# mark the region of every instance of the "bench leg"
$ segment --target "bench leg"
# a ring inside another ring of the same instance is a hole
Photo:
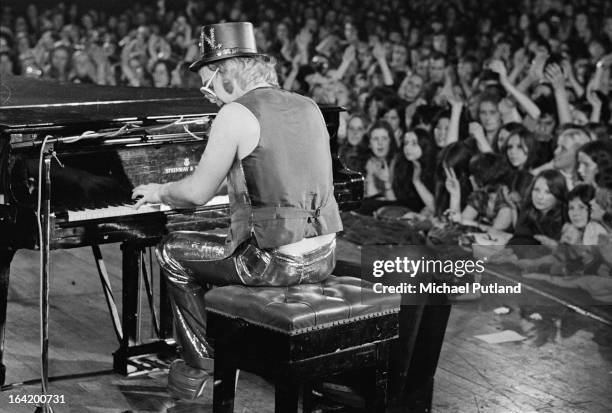
[[[302,413],[311,413],[315,406],[315,399],[313,394],[314,386],[314,382],[310,381],[303,382],[302,397]]]
[[[373,375],[371,383],[372,385],[369,396],[366,400],[366,411],[376,413],[385,413],[387,401],[388,368],[389,364],[389,342],[378,345],[377,351],[377,362],[372,371]]]
[[[275,383],[275,413],[298,413],[299,389],[299,383],[292,379],[287,380],[280,380]]]
[[[234,404],[237,370],[234,364],[222,354],[217,353],[215,356],[214,367],[213,407],[213,413],[234,413]]]

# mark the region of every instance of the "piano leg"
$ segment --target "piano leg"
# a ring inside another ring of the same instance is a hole
[[[173,337],[174,329],[172,308],[170,298],[168,294],[166,283],[163,281],[163,277],[160,272],[160,318],[160,338],[165,339]]]
[[[120,374],[127,375],[135,371],[151,368],[151,364],[138,362],[138,356],[143,356],[149,354],[173,355],[176,351],[175,341],[167,337],[168,331],[166,325],[167,321],[164,317],[164,302],[167,298],[162,297],[161,303],[162,307],[161,315],[162,323],[160,338],[143,344],[140,340],[139,324],[140,280],[144,276],[142,254],[147,245],[136,242],[125,242],[121,245],[122,255],[122,316],[123,336],[121,340],[119,349],[114,353],[113,366],[114,370]]]
[[[6,376],[6,368],[3,363],[4,347],[5,329],[7,309],[8,293],[10,269],[10,265],[15,252],[14,250],[6,250],[0,249],[0,385],[4,385]]]

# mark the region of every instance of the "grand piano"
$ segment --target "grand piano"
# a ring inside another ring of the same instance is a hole
[[[209,129],[218,108],[206,101],[198,91],[173,89],[136,88],[65,84],[8,76],[1,79],[0,92],[0,385],[5,382],[5,368],[2,363],[10,266],[15,251],[24,248],[41,250],[43,264],[41,271],[43,294],[41,304],[45,320],[48,303],[49,250],[90,246],[92,250],[119,345],[113,356],[114,370],[125,375],[133,370],[139,355],[173,350],[171,313],[162,282],[160,286],[159,320],[153,306],[151,278],[146,269],[145,250],[156,244],[164,234],[176,229],[205,230],[228,227],[229,205],[223,189],[205,206],[189,209],[173,209],[163,204],[134,210],[130,197],[132,188],[145,182],[167,182],[182,178],[193,170],[205,148]],[[360,174],[345,169],[337,157],[333,156],[335,197],[343,210],[357,208],[363,195],[363,180]],[[122,311],[119,315],[99,246],[108,243],[122,243]],[[143,282],[149,300],[156,337],[143,343],[138,334],[140,290]],[[335,141],[341,107],[321,106],[331,139]],[[43,322],[43,381],[46,376],[47,326]]]

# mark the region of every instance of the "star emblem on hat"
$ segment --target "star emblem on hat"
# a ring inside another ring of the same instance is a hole
[[[205,33],[204,28],[201,32],[200,47],[202,48],[205,42],[209,45],[211,49],[222,49],[223,45],[220,43],[216,43],[215,32],[214,27],[210,27],[209,30],[208,37]]]

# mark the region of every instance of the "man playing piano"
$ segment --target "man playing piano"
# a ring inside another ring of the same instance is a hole
[[[240,284],[259,286],[280,286],[321,281],[331,274],[335,264],[335,233],[343,229],[333,192],[332,169],[329,137],[323,117],[318,107],[311,99],[279,89],[273,59],[257,53],[252,25],[248,23],[222,23],[202,27],[200,39],[201,58],[189,67],[200,74],[204,85],[202,92],[221,107],[211,126],[208,142],[198,166],[192,175],[176,182],[141,185],[132,190],[136,209],[146,203],[162,203],[177,207],[191,207],[207,203],[215,194],[222,181],[227,177],[231,216],[231,224],[228,234],[189,232],[171,233],[163,240],[157,251],[172,301],[178,341],[183,359],[171,364],[168,389],[177,397],[194,398],[200,394],[208,375],[212,350],[206,340],[204,295],[211,285]]]

